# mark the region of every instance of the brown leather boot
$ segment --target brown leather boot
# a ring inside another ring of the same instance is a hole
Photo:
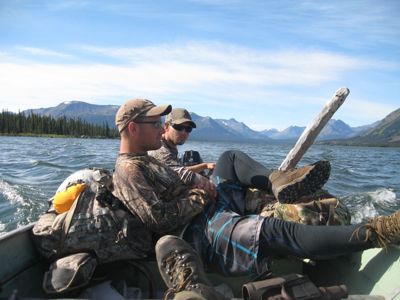
[[[208,280],[204,271],[202,263],[198,255],[191,246],[181,239],[175,236],[168,235],[159,239],[155,247],[157,261],[160,273],[165,283],[169,288],[166,293],[164,299],[167,299],[169,295],[174,295],[182,291],[190,291],[194,292],[200,296],[199,298],[210,299],[226,299],[216,291]]]
[[[361,227],[365,227],[366,231],[367,240],[372,241],[376,247],[380,247],[385,248],[389,244],[395,244],[400,243],[400,209],[394,213],[388,216],[379,216],[369,219],[366,224]]]
[[[330,173],[330,165],[329,161],[322,160],[298,169],[293,169],[286,171],[275,170],[270,174],[269,179],[271,183],[273,193],[278,201],[281,203],[293,203],[302,196],[309,195],[315,192],[323,186],[328,180]]]

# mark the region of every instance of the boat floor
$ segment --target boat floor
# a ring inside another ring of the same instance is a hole
[[[102,266],[97,270],[89,287],[65,294],[59,295],[47,295],[42,288],[43,273],[48,270],[48,263],[39,257],[30,237],[32,224],[0,238],[0,255],[1,259],[0,276],[0,299],[46,299],[51,298],[76,299],[81,298],[104,299],[112,299],[105,292],[111,292],[110,283],[118,290],[128,298],[137,299],[162,299],[166,287],[161,279],[155,260],[141,261],[139,269],[137,263],[119,262]],[[277,259],[273,261],[272,270],[275,276],[292,273],[307,274],[317,286],[326,286],[346,284],[351,295],[382,295],[381,299],[400,299],[400,249],[392,247],[387,249],[372,249],[332,260],[318,261],[315,265],[295,259]],[[247,277],[232,277],[228,278],[214,273],[209,273],[210,282],[229,292],[228,296],[233,299],[240,298],[242,285],[252,280]],[[371,296],[364,296],[356,298],[351,299],[377,299]],[[108,297],[101,298],[96,292]],[[110,288],[104,290],[105,286]]]

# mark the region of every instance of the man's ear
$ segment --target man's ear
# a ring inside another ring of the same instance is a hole
[[[133,135],[136,133],[137,133],[138,129],[137,123],[136,125],[134,122],[129,122],[128,126],[127,127],[129,133]]]

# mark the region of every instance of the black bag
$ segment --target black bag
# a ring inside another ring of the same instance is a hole
[[[198,151],[190,150],[184,152],[181,158],[181,162],[182,166],[190,166],[202,163],[203,161]]]
[[[347,298],[348,295],[346,286],[344,285],[328,287],[321,287],[319,288],[314,285],[307,276],[296,274],[289,274],[283,276],[245,284],[242,289],[243,300],[305,300],[312,299],[321,300],[328,299],[333,300]]]

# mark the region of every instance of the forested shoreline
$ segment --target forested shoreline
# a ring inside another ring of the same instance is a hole
[[[106,122],[102,125],[91,124],[78,118],[77,119],[62,117],[58,118],[54,118],[50,116],[43,116],[32,113],[26,114],[19,112],[20,113],[15,113],[4,110],[0,113],[0,135],[26,135],[33,136],[37,135],[54,136],[87,137],[94,138],[117,138],[119,135],[116,128],[110,128]]]

